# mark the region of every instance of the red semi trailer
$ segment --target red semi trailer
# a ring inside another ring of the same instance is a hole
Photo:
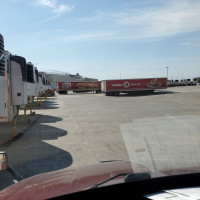
[[[101,82],[101,90],[107,95],[118,95],[121,93],[131,93],[139,91],[150,92],[152,92],[156,89],[166,89],[167,87],[167,78],[141,78],[139,79],[133,79],[115,80],[105,80]]]
[[[101,82],[99,81],[96,81],[92,82],[58,82],[57,85],[57,92],[60,94],[67,94],[69,90],[70,91],[77,92],[77,93],[80,92],[84,92],[95,91],[96,93],[100,93],[101,91]]]

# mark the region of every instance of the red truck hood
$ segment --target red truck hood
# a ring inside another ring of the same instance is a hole
[[[133,173],[132,166],[130,162],[126,161],[118,161],[116,162],[109,162],[88,166],[77,168],[72,168],[64,169],[43,174],[34,176],[26,179],[8,187],[0,192],[0,199],[10,199],[8,200],[15,199],[46,199],[55,197],[84,190],[90,187],[94,184],[102,181],[118,174],[125,173]],[[150,172],[147,168],[143,166],[139,166],[142,172]],[[123,180],[121,178],[121,183]]]

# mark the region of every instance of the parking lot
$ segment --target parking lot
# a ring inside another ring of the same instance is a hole
[[[199,160],[200,142],[199,132],[200,128],[200,86],[186,86],[157,91],[152,95],[137,95],[106,96],[103,94],[85,93],[62,95],[56,94],[56,97],[50,97],[42,109],[36,109],[35,120],[18,140],[10,142],[0,146],[0,150],[7,150],[10,164],[15,168],[22,178],[25,178],[33,175],[63,168],[76,167],[102,162],[116,160],[130,160],[147,166],[155,170],[166,170],[171,167],[174,168],[187,163],[189,169],[192,166],[200,166]],[[170,162],[166,163],[167,157]]]

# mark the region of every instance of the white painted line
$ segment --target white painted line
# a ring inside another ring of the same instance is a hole
[[[166,170],[171,169],[180,169],[200,166],[200,115],[196,116],[169,116],[157,118],[149,118],[133,120],[132,123],[120,125],[121,132],[123,136],[126,147],[131,161],[144,165],[156,171]]]

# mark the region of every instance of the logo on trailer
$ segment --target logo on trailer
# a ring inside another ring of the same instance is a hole
[[[153,88],[160,87],[161,85],[161,83],[156,79],[152,79],[147,85],[148,87]]]
[[[127,88],[128,88],[130,84],[128,83],[130,82],[124,82],[124,87]]]
[[[63,89],[70,89],[71,87],[71,83],[63,83],[62,86]]]

